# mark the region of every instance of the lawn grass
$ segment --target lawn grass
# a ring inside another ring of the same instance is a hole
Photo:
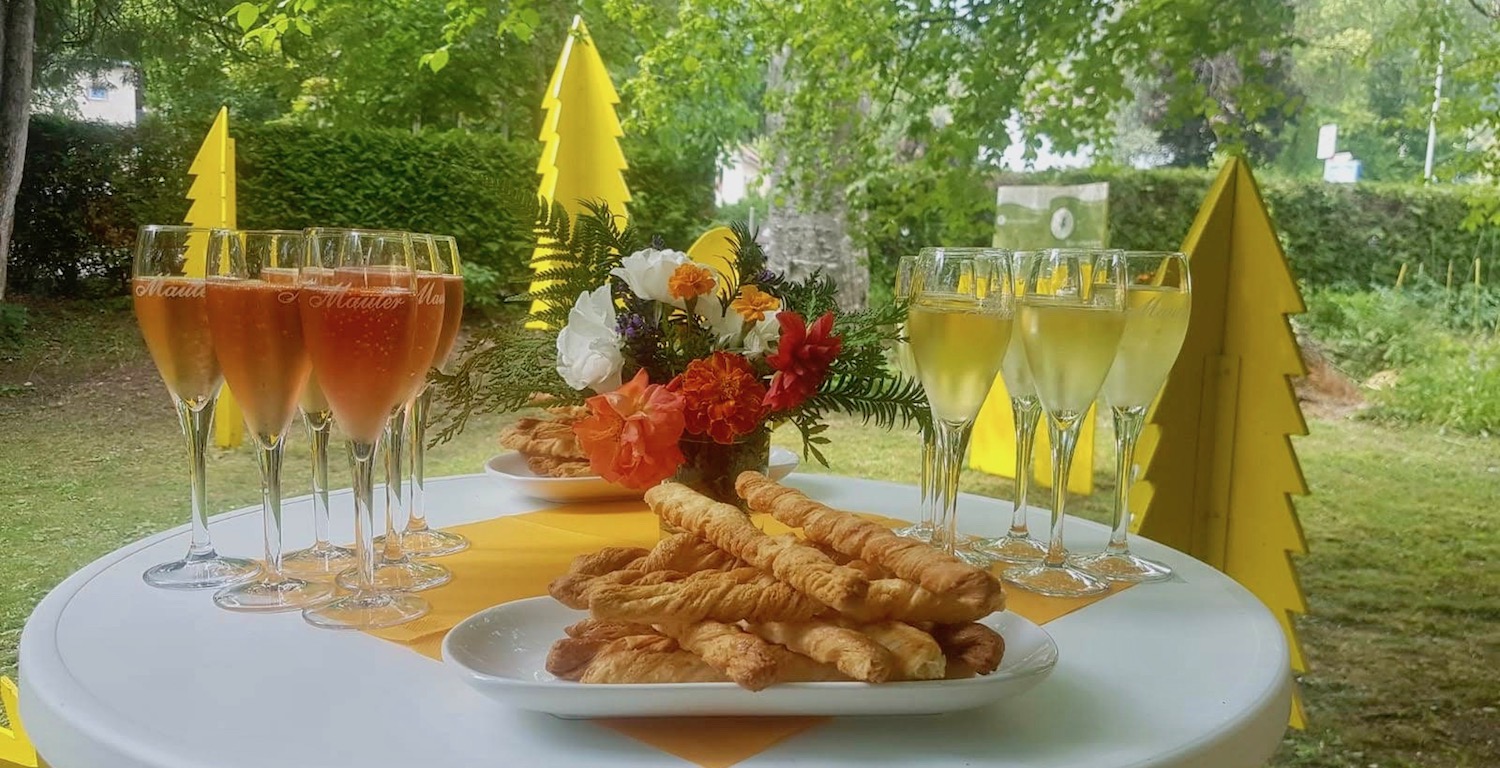
[[[1311,436],[1295,441],[1313,494],[1297,505],[1312,553],[1296,562],[1313,611],[1298,623],[1312,671],[1302,679],[1311,728],[1289,736],[1273,765],[1289,768],[1402,767],[1462,768],[1500,765],[1500,522],[1500,442],[1482,438],[1446,436],[1426,428],[1392,428],[1362,421],[1313,421]],[[0,553],[0,674],[15,676],[15,652],[23,622],[43,594],[71,572],[127,542],[186,521],[184,455],[171,407],[139,340],[126,303],[32,305],[31,327],[22,346],[0,351]],[[915,440],[838,421],[827,453],[835,473],[910,482],[918,451]],[[216,512],[252,503],[258,499],[258,475],[252,453],[243,449],[210,456],[210,504]],[[492,416],[428,455],[432,474],[471,472],[497,450],[493,438],[502,418]],[[1103,519],[1113,479],[1100,475],[1098,493],[1077,508],[1088,517]],[[965,479],[966,490],[1008,497],[1009,482],[972,474]],[[304,477],[289,470],[287,494],[306,492]],[[336,483],[347,484],[346,471],[335,461]],[[794,435],[778,435],[777,441],[794,448]]]

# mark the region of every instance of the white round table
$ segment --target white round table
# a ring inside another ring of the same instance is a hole
[[[144,585],[141,571],[186,550],[186,525],[120,549],[71,576],[43,600],[26,624],[20,648],[21,716],[42,757],[54,768],[393,768],[516,765],[689,765],[614,731],[583,722],[510,710],[471,690],[440,663],[370,635],[314,629],[296,614],[246,615],[218,610],[205,592],[168,592]],[[839,718],[802,732],[742,762],[741,766],[898,764],[1105,768],[1113,766],[1261,766],[1273,754],[1286,727],[1291,693],[1287,648],[1278,622],[1253,595],[1215,570],[1169,548],[1140,539],[1137,551],[1174,566],[1175,580],[1132,588],[1045,625],[1060,649],[1056,670],[1043,684],[1021,697],[979,710],[911,719]],[[429,487],[433,523],[441,527],[551,506],[516,494],[482,475],[434,479]],[[788,482],[836,507],[909,518],[917,497],[911,486],[797,473]],[[215,518],[211,529],[220,551],[245,555],[260,552],[259,509],[233,511]],[[966,495],[960,509],[963,529],[992,536],[1004,531],[1010,504]],[[310,502],[304,497],[287,503],[288,544],[297,547],[311,539]],[[1099,548],[1108,538],[1103,526],[1070,518],[1067,543],[1080,549]],[[346,491],[333,500],[336,518],[349,518]],[[1044,514],[1033,509],[1032,530],[1046,531]],[[335,539],[349,540],[348,519],[335,526]]]

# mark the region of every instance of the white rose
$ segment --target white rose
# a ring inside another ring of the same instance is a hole
[[[621,266],[611,270],[611,274],[623,279],[632,292],[638,297],[671,305],[681,309],[685,307],[685,301],[671,296],[668,283],[674,271],[689,260],[686,254],[679,251],[669,250],[645,249],[634,253],[622,259]]]
[[[608,286],[603,286],[591,292],[582,292],[570,311],[568,322],[557,337],[557,371],[569,386],[579,390],[591,389],[600,394],[616,390],[622,383],[621,371],[624,361],[617,324],[614,302]]]

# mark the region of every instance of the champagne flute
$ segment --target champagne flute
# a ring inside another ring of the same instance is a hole
[[[210,230],[190,227],[146,225],[138,231],[132,268],[132,295],[139,326],[151,356],[174,404],[188,448],[191,516],[191,540],[184,558],[150,567],[142,577],[151,586],[170,589],[199,589],[216,588],[255,578],[261,568],[252,560],[220,556],[213,547],[207,524],[205,470],[205,452],[222,378],[208,326],[204,275]]]
[[[432,394],[423,379],[421,390],[411,405],[411,464],[410,485],[411,489],[406,528],[403,533],[402,546],[407,555],[418,557],[437,557],[456,553],[469,548],[470,542],[459,534],[429,528],[426,521],[425,498],[425,467],[426,431]],[[432,361],[432,368],[441,369],[449,359],[456,342],[462,319],[464,295],[464,280],[456,239],[450,236],[433,236],[437,252],[436,268],[448,270],[442,275],[445,297],[443,321],[437,349]]]
[[[276,612],[302,609],[329,601],[335,595],[332,585],[293,578],[282,573],[282,519],[280,476],[285,440],[311,367],[303,339],[297,279],[304,243],[301,231],[237,231],[215,229],[210,239],[206,283],[207,318],[220,368],[238,400],[248,430],[256,446],[262,478],[265,551],[264,570],[258,579],[221,588],[214,596],[215,605],[228,610],[251,612]]]
[[[283,559],[283,570],[301,578],[326,581],[352,566],[356,557],[351,549],[332,544],[329,535],[328,447],[333,425],[332,412],[315,374],[310,376],[299,405],[305,427],[309,437],[312,468],[315,543],[310,547],[287,554]]]
[[[957,510],[959,474],[973,423],[999,371],[1009,343],[1015,308],[1010,253],[994,248],[929,248],[921,250],[914,273],[906,328],[920,378],[930,406],[937,435],[939,494],[942,504],[932,543],[945,551],[975,565],[987,567],[991,561],[963,545],[957,534]]]
[[[431,609],[426,601],[415,595],[382,591],[375,584],[376,553],[373,542],[374,462],[388,418],[407,395],[406,369],[416,333],[416,283],[411,238],[407,233],[363,230],[330,233],[314,229],[307,232],[312,244],[305,251],[299,306],[303,328],[313,367],[341,431],[347,436],[352,474],[358,577],[352,594],[303,612],[303,618],[315,626],[333,629],[368,629],[393,626],[421,617]],[[334,237],[333,247],[322,247],[324,240]]]
[[[1107,583],[1068,565],[1062,536],[1069,474],[1083,418],[1097,396],[1113,362],[1124,327],[1126,301],[1124,260],[1120,250],[1048,249],[1031,260],[1018,315],[1023,346],[1042,407],[1046,411],[1053,462],[1053,506],[1050,544],[1041,563],[1008,568],[1002,578],[1027,590],[1058,597],[1080,597],[1107,590]]]
[[[923,438],[919,492],[919,521],[895,531],[898,535],[927,542],[932,540],[939,503],[936,477],[937,465],[936,426],[930,426],[922,431]],[[904,256],[899,260],[893,297],[898,301],[909,301],[913,272],[917,259],[912,256]],[[896,342],[895,355],[897,366],[907,379],[920,381],[915,358],[908,340]],[[905,323],[900,330],[905,335]]]
[[[1163,581],[1173,573],[1167,565],[1131,554],[1128,545],[1130,514],[1128,504],[1130,486],[1134,479],[1134,450],[1148,410],[1158,395],[1178,355],[1186,335],[1191,307],[1191,287],[1187,258],[1177,252],[1125,252],[1127,303],[1124,331],[1102,393],[1112,411],[1117,453],[1117,479],[1111,540],[1103,552],[1074,558],[1073,565],[1094,576],[1112,581],[1131,582]]]
[[[1011,401],[1015,431],[1016,458],[1015,469],[1015,492],[1011,525],[1006,536],[974,543],[975,550],[997,560],[1013,563],[1027,563],[1041,560],[1047,548],[1029,534],[1027,518],[1028,500],[1035,436],[1042,410],[1025,352],[1018,323],[1013,328],[1001,374]],[[1017,293],[1024,291],[1021,286],[1033,256],[1032,252],[1016,252],[1012,264],[1013,272],[1018,282]]]
[[[433,588],[451,581],[453,574],[443,566],[412,560],[403,549],[403,531],[408,523],[402,516],[410,507],[411,485],[404,483],[403,460],[411,404],[425,383],[427,373],[439,345],[443,328],[445,299],[444,276],[449,271],[436,265],[440,257],[432,235],[412,233],[413,261],[416,272],[416,316],[413,341],[403,372],[406,396],[387,422],[384,437],[387,482],[385,497],[385,534],[375,542],[382,552],[375,574],[375,583],[380,589],[414,591]],[[336,581],[342,586],[353,589],[358,576],[353,570],[340,573]]]

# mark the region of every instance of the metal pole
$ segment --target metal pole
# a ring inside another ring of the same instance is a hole
[[[1436,69],[1434,88],[1434,99],[1430,114],[1427,143],[1425,156],[1423,177],[1425,182],[1431,182],[1433,175],[1433,165],[1436,134],[1436,121],[1441,100],[1441,95],[1443,72],[1443,61],[1446,45],[1446,41],[1440,41]]]

